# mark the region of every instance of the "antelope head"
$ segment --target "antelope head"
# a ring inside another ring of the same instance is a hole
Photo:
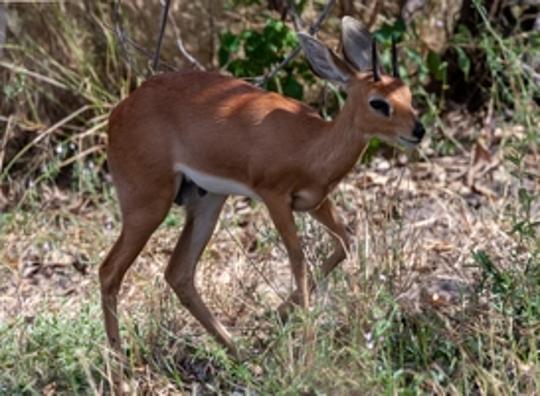
[[[417,112],[413,107],[411,91],[399,77],[396,44],[392,39],[392,75],[383,74],[378,62],[376,41],[360,22],[347,16],[342,19],[342,36],[344,59],[340,58],[332,51],[318,40],[306,34],[300,33],[299,36],[301,45],[313,70],[318,76],[337,83],[346,90],[348,98],[342,113],[349,117],[347,121],[350,128],[359,133],[359,139],[377,137],[389,143],[409,148],[417,146],[426,132],[418,119]]]

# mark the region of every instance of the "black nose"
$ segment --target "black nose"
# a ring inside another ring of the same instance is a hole
[[[412,130],[412,135],[419,140],[421,140],[425,134],[425,130],[422,124],[418,121],[416,121],[414,127],[413,132]]]

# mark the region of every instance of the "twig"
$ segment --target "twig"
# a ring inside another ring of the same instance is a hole
[[[91,147],[85,150],[80,152],[75,155],[68,158],[62,162],[57,166],[60,168],[62,168],[85,157],[86,157],[90,154],[104,150],[105,146],[101,144],[97,144],[97,145]]]
[[[189,62],[198,69],[204,71],[205,67],[196,59],[188,52],[184,46],[182,39],[179,37],[176,38],[176,43],[178,48],[181,53],[188,61]]]
[[[165,0],[165,4],[161,18],[160,29],[156,47],[152,64],[152,68],[155,73],[159,64],[159,58],[162,42],[163,37],[165,30],[166,25],[168,18],[168,14],[171,0]]]
[[[279,64],[275,67],[266,75],[254,78],[254,84],[258,86],[263,86],[269,81],[273,79],[281,69],[289,64],[291,60],[295,58],[301,52],[301,48],[297,47]]]
[[[304,23],[297,10],[295,5],[294,0],[288,0],[288,12],[291,16],[294,28],[297,32],[302,30],[304,26]]]
[[[41,133],[35,138],[31,141],[16,154],[5,167],[0,175],[0,180],[7,176],[9,171],[14,164],[27,152],[34,146],[41,141],[46,137],[57,130],[64,125],[84,112],[92,108],[92,106],[88,105],[84,105],[84,106],[75,111],[53,125]]]
[[[127,60],[127,62],[136,72],[136,66],[126,45],[128,38],[123,27],[121,16],[120,12],[121,0],[115,0],[113,11],[112,21],[114,26],[113,30],[119,44],[121,51]]]
[[[536,72],[535,69],[526,63],[525,62],[521,62],[521,65],[524,71],[531,75],[532,78],[539,84],[540,84],[540,73]]]
[[[153,59],[154,55],[151,51],[141,45],[131,38],[128,33],[124,30],[121,19],[120,8],[121,0],[116,0],[115,3],[113,13],[113,22],[114,26],[111,26],[104,22],[100,21],[102,25],[114,33],[118,42],[124,57],[125,57],[128,64],[137,72],[136,64],[133,60],[126,44],[127,44],[149,59]],[[160,65],[165,67],[169,70],[176,70],[176,68],[171,64],[160,61]]]
[[[2,57],[4,46],[5,40],[6,42],[7,28],[7,14],[6,7],[4,3],[1,3],[0,6],[0,57]]]
[[[181,37],[181,32],[172,14],[168,17],[171,21],[176,38],[176,43],[177,47],[180,52],[187,60],[190,64],[199,70],[205,70],[205,67],[193,56],[188,52],[184,45],[183,41]]]
[[[308,32],[310,35],[314,35],[320,28],[320,27],[329,14],[331,10],[335,4],[336,0],[329,0],[326,5],[325,7],[315,22],[308,28]]]
[[[66,85],[59,81],[52,78],[36,72],[27,69],[21,66],[16,65],[11,63],[0,61],[0,67],[2,67],[11,70],[16,73],[21,73],[40,81],[44,82],[51,85],[64,90],[69,89]]]
[[[266,75],[254,78],[254,84],[258,86],[262,86],[275,77],[280,70],[286,66],[301,52],[301,48],[297,47],[279,64],[275,67],[268,73]],[[336,1],[337,0],[328,0],[323,10],[315,22],[309,26],[308,31],[309,35],[314,35],[320,28],[322,24],[329,14]]]
[[[5,128],[4,138],[2,139],[2,143],[0,147],[0,171],[2,170],[5,156],[6,154],[6,149],[13,125],[13,117],[14,116],[10,115],[7,120],[7,124]]]
[[[381,1],[379,0],[377,0],[375,3],[368,22],[366,26],[367,30],[371,30],[377,19],[381,5]]]
[[[126,43],[127,43],[134,48],[140,53],[149,59],[153,59],[153,56],[152,52],[126,35],[125,38]],[[174,71],[176,68],[175,66],[160,60],[160,65],[165,67],[170,70]]]

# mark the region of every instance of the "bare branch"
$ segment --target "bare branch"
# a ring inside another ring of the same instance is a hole
[[[153,59],[154,55],[153,55],[152,51],[146,48],[132,39],[127,35],[125,37],[125,42],[134,48],[140,53],[149,59]],[[160,60],[160,66],[164,67],[169,70],[173,71],[177,70],[175,66],[169,63]]]
[[[296,8],[296,6],[294,2],[294,0],[288,0],[288,12],[291,16],[294,28],[296,32],[303,30],[304,26],[304,23]]]
[[[337,0],[329,0],[325,6],[325,7],[315,22],[309,27],[308,32],[310,35],[314,35],[320,28],[325,19],[327,18],[331,10],[335,4]]]
[[[3,52],[4,44],[6,40],[7,32],[7,12],[6,7],[4,3],[1,3],[0,6],[0,59],[2,56]]]
[[[113,11],[112,20],[113,26],[114,24],[113,30],[117,39],[121,51],[127,62],[133,70],[137,70],[136,64],[133,61],[131,54],[126,45],[128,38],[123,27],[121,15],[120,10],[121,4],[121,0],[115,0]]]
[[[131,38],[124,28],[122,22],[120,10],[121,0],[115,0],[112,21],[115,26],[110,26],[102,21],[98,21],[106,28],[114,32],[122,54],[132,69],[139,75],[139,71],[137,65],[133,58],[129,47],[132,47],[147,58],[149,59],[153,59],[154,55],[150,50],[144,47]],[[175,67],[167,63],[160,61],[161,65],[166,67],[169,70],[175,70]]]
[[[254,78],[253,82],[255,85],[260,86],[265,85],[269,81],[275,77],[280,70],[286,66],[301,52],[301,48],[297,47],[279,64],[275,67],[268,73],[266,75]],[[309,26],[308,31],[309,35],[314,35],[320,28],[322,24],[328,16],[332,8],[335,4],[337,0],[328,0],[323,10],[315,22]]]
[[[179,50],[184,57],[195,67],[200,70],[205,70],[205,67],[195,58],[188,52],[184,46],[182,39],[178,36],[176,40],[176,43]]]
[[[192,66],[199,70],[207,70],[194,56],[193,57],[185,47],[181,36],[181,32],[175,19],[172,14],[168,17],[171,21],[176,38],[176,43],[177,47],[180,52]]]
[[[171,0],[165,0],[165,4],[163,10],[161,18],[159,35],[158,38],[152,64],[152,68],[154,72],[158,70],[157,69],[159,64],[159,56],[161,48],[163,36],[165,31],[166,24],[168,19],[168,14],[170,6]]]
[[[536,72],[535,69],[526,63],[525,62],[521,62],[521,65],[524,71],[528,73],[536,82],[538,84],[540,84],[540,73]]]
[[[297,47],[279,64],[271,70],[268,74],[254,78],[254,84],[258,86],[262,86],[266,84],[266,83],[274,78],[280,70],[286,66],[301,52],[301,48]]]

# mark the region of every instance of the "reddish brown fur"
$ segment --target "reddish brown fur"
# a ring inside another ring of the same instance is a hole
[[[336,251],[323,263],[321,272],[326,275],[344,258],[348,239],[346,231],[327,195],[354,165],[369,138],[376,135],[393,142],[399,135],[410,136],[415,122],[415,113],[411,105],[411,93],[401,81],[386,76],[374,83],[370,74],[360,73],[352,76],[348,85],[348,99],[340,114],[332,121],[325,121],[311,108],[299,102],[257,88],[243,81],[213,73],[186,72],[161,74],[146,82],[118,105],[110,117],[108,156],[111,172],[118,194],[123,217],[122,233],[100,269],[103,305],[108,339],[113,349],[120,350],[116,300],[123,276],[150,236],[166,215],[178,190],[182,175],[174,167],[180,163],[204,173],[242,183],[263,200],[286,247],[298,289],[280,311],[284,313],[293,301],[307,308],[309,290],[313,285],[308,278],[306,265],[292,215],[292,210],[306,210],[336,236]],[[227,331],[208,310],[194,287],[193,279],[197,262],[213,231],[226,196],[210,193],[186,205],[186,225],[166,272],[166,279],[186,307],[230,352],[237,352]],[[368,100],[374,96],[384,97],[392,106],[395,112],[388,119],[369,107]]]
[[[279,190],[291,197],[300,190],[312,190],[318,194],[304,209],[314,209],[327,194],[329,185],[343,177],[354,165],[365,142],[373,135],[380,135],[392,141],[396,132],[409,136],[415,120],[409,89],[400,81],[384,75],[380,82],[373,83],[368,74],[358,75],[350,85],[349,94],[350,98],[342,111],[334,121],[326,122],[311,108],[299,102],[257,88],[245,82],[213,73],[188,72],[163,74],[149,80],[122,102],[111,115],[109,138],[109,159],[114,177],[116,172],[135,173],[140,181],[140,167],[148,171],[155,169],[156,178],[162,179],[167,173],[171,184],[175,176],[172,171],[174,164],[180,162],[207,173],[241,182],[262,196],[266,190]],[[367,100],[375,94],[387,98],[394,108],[394,116],[386,120],[368,107]]]

